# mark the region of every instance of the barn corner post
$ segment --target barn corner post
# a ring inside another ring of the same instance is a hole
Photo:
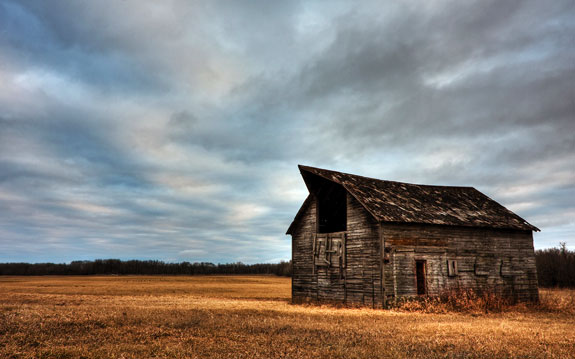
[[[386,264],[387,264],[385,260],[386,256],[386,249],[385,238],[383,234],[383,223],[379,222],[378,225],[378,234],[380,246],[380,252],[379,256],[380,256],[379,260],[380,268],[381,296],[382,308],[387,309],[388,307],[386,291]]]

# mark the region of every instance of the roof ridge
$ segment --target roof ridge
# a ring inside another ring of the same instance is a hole
[[[344,172],[325,169],[311,166],[303,165],[298,165],[299,168],[307,168],[317,170],[332,172],[345,175],[363,178],[365,179],[377,181],[382,182],[388,182],[407,185],[416,186],[432,187],[445,188],[471,189],[473,189],[479,192],[475,187],[471,186],[461,186],[439,185],[433,185],[413,183],[399,181],[391,180],[386,180],[370,177],[349,173]]]

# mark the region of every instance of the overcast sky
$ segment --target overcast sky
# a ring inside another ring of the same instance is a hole
[[[553,247],[563,242],[575,250],[575,1],[362,1],[358,3],[329,1],[170,1],[144,0],[53,1],[0,0],[0,261],[65,262],[73,260],[105,258],[255,263],[290,259],[291,241],[284,233],[308,193],[296,166],[303,164],[384,179],[425,184],[473,186],[543,230],[535,235],[535,248]]]

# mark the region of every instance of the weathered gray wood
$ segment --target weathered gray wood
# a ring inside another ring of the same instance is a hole
[[[394,248],[394,261],[393,272],[397,287],[395,296],[416,296],[415,271],[415,259],[423,259],[427,261],[427,274],[428,294],[437,295],[444,291],[457,288],[467,288],[479,291],[488,290],[511,296],[518,300],[533,301],[538,299],[537,282],[532,235],[531,231],[425,225],[397,224],[383,224],[383,236]],[[458,274],[452,277],[448,276],[447,260],[457,260]]]
[[[457,289],[489,290],[523,301],[538,301],[537,278],[531,230],[469,227],[449,225],[398,223],[378,223],[361,202],[348,192],[346,196],[346,231],[330,233],[317,233],[317,201],[312,195],[306,200],[289,231],[292,236],[292,301],[297,302],[319,302],[342,303],[353,306],[362,305],[383,308],[388,300],[417,295],[416,260],[425,261],[425,286],[429,295],[438,295],[446,291]],[[450,277],[448,269],[448,261],[455,261],[456,273]]]

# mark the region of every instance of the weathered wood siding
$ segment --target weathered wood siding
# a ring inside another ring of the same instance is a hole
[[[292,289],[292,300],[297,303],[306,302],[342,303],[348,305],[364,305],[376,307],[382,307],[382,291],[380,259],[380,245],[378,231],[378,225],[356,199],[347,194],[347,229],[345,233],[345,267],[341,268],[337,266],[314,266],[314,236],[316,236],[316,203],[312,200],[292,233],[292,260],[293,266]]]
[[[364,305],[376,307],[382,307],[382,302],[381,291],[380,242],[378,231],[378,224],[358,201],[347,193],[347,267],[345,272],[347,297],[345,303],[351,305]]]
[[[385,265],[386,293],[398,298],[404,296],[415,296],[417,293],[415,265],[416,260],[426,260],[426,284],[428,294],[437,295],[449,289],[466,288],[477,290],[491,290],[524,301],[534,301],[538,299],[537,279],[532,235],[531,231],[506,230],[475,228],[426,225],[396,224],[382,224],[382,233],[389,252],[389,263]],[[448,276],[447,260],[457,260],[458,273],[456,276]]]
[[[316,201],[312,200],[308,206],[292,234],[292,264],[293,268],[292,279],[292,301],[297,303],[317,300],[317,276],[314,272],[313,255],[313,236],[316,231]]]

